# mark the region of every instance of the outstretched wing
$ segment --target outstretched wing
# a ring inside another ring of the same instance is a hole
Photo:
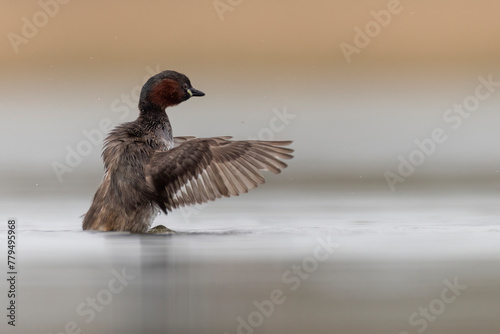
[[[169,151],[161,152],[155,152],[145,170],[146,180],[154,190],[153,200],[165,211],[182,206],[211,201],[221,197],[237,196],[241,193],[245,193],[265,182],[261,172],[267,170],[277,174],[288,166],[280,159],[291,159],[293,150],[282,146],[288,146],[292,141],[235,141],[227,140],[231,137],[217,137],[213,138],[200,138],[179,140],[179,145]]]
[[[183,143],[183,142],[197,138],[194,136],[178,136],[180,137],[175,137],[173,138],[174,142],[174,147],[176,147]]]

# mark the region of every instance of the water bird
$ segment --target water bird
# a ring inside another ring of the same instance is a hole
[[[165,213],[179,207],[203,203],[223,197],[237,196],[250,190],[265,182],[262,171],[269,171],[276,174],[288,166],[281,160],[291,159],[293,150],[286,147],[293,141],[234,140],[227,136],[205,138],[187,137],[173,137],[171,125],[165,108],[175,106],[193,97],[201,97],[206,94],[194,88],[186,75],[173,71],[163,71],[150,78],[142,88],[138,104],[139,116],[135,121],[124,123],[113,129],[105,139],[102,155],[105,173],[103,179],[94,196],[91,206],[84,216],[82,226],[84,230],[111,231],[128,231],[134,233],[144,233],[148,231],[161,210]]]

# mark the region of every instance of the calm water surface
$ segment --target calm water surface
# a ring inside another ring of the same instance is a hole
[[[127,233],[97,233],[80,231],[80,216],[89,204],[89,197],[61,195],[11,197],[2,201],[1,210],[18,219],[18,242],[17,327],[7,326],[4,314],[1,333],[336,333],[500,333],[500,211],[497,197],[489,193],[450,194],[413,193],[401,195],[365,192],[360,193],[320,190],[267,190],[160,217],[155,221],[174,229],[178,233],[167,235],[131,235]],[[2,252],[6,254],[6,238],[2,238]],[[7,295],[2,291],[2,305],[7,305]],[[7,231],[2,224],[2,236]]]

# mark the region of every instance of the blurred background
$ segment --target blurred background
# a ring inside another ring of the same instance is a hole
[[[187,74],[195,87],[207,93],[204,98],[192,100],[168,111],[176,135],[255,137],[295,140],[296,157],[280,181],[287,184],[339,184],[356,189],[377,185],[383,191],[391,191],[384,175],[387,171],[397,173],[400,156],[407,159],[416,147],[415,140],[429,139],[434,128],[442,128],[448,138],[402,183],[397,183],[396,189],[404,190],[430,182],[481,184],[491,186],[498,178],[500,157],[497,153],[497,125],[499,119],[500,91],[493,92],[455,129],[443,118],[446,111],[475,93],[480,76],[500,81],[500,43],[496,35],[500,25],[496,15],[500,5],[494,1],[321,1],[154,1],[69,1],[65,4],[47,1],[2,1],[0,53],[2,72],[0,79],[1,101],[1,189],[11,193],[21,188],[52,191],[74,189],[79,181],[96,187],[102,174],[100,125],[102,119],[113,125],[137,118],[137,94],[145,79],[162,70],[173,69]],[[289,117],[275,122],[276,111]],[[71,150],[86,154],[68,158]]]
[[[255,313],[255,305],[279,287],[288,299],[254,333],[415,333],[425,329],[408,320],[414,312],[439,303],[445,282],[457,280],[468,289],[426,324],[427,333],[500,333],[496,307],[500,291],[498,283],[500,160],[498,137],[500,98],[500,2],[491,0],[357,0],[319,0],[95,1],[56,0],[22,1],[0,0],[0,153],[0,221],[18,218],[20,263],[18,328],[6,328],[15,333],[61,333],[72,319],[86,333],[237,333],[238,319]],[[238,139],[294,140],[295,157],[283,173],[267,177],[268,184],[244,196],[158,217],[156,221],[179,232],[172,236],[131,235],[126,233],[82,233],[80,216],[86,211],[104,172],[100,155],[103,139],[112,126],[137,118],[137,97],[145,80],[166,68],[185,73],[205,95],[167,110],[176,135],[214,136],[231,135]],[[116,294],[90,324],[74,309],[88,298],[104,296],[114,274],[123,270],[134,277],[123,293]],[[296,293],[282,278],[294,265],[305,265],[320,241],[333,240],[340,248],[313,270]],[[7,305],[7,294],[1,293],[0,304]],[[2,253],[7,248],[1,237]]]

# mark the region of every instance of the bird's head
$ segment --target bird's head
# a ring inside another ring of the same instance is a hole
[[[168,70],[155,75],[146,82],[142,88],[139,103],[139,108],[142,112],[146,109],[152,108],[164,110],[165,108],[176,105],[194,96],[204,96],[204,93],[192,87],[189,79],[183,74],[173,71]]]

